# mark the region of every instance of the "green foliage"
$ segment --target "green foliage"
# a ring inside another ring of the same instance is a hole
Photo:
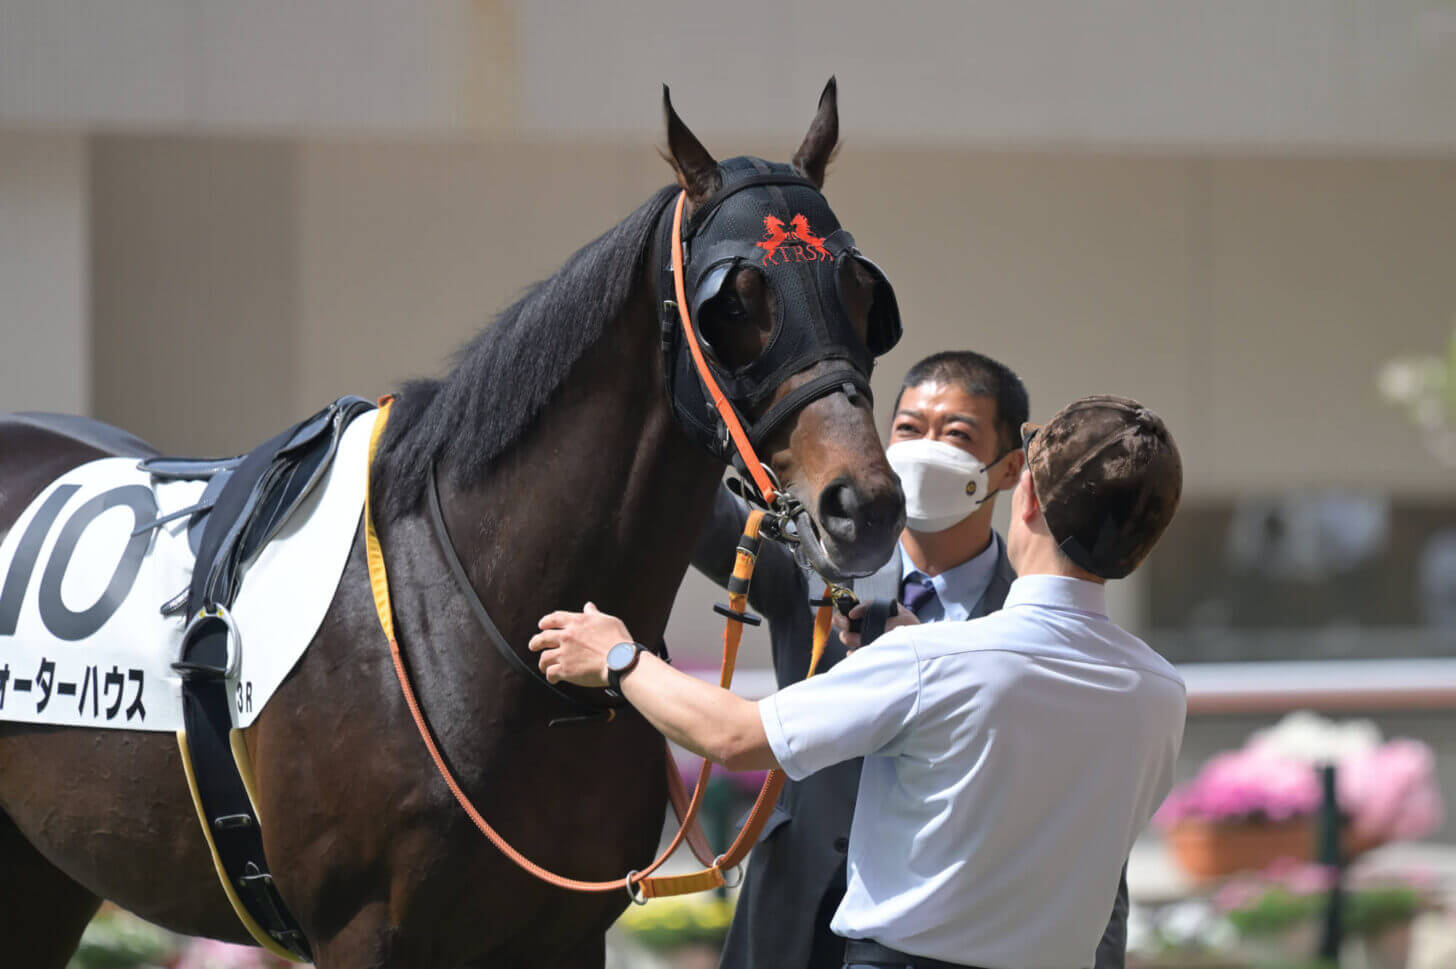
[[[622,915],[617,924],[628,932],[633,939],[645,947],[663,949],[696,944],[721,945],[732,918],[734,902],[724,898],[698,895],[656,899],[643,906],[634,906]]]
[[[84,933],[80,946],[68,965],[68,969],[151,969],[169,963],[176,955],[176,939],[159,928],[118,910],[107,910],[94,919]]]
[[[1225,915],[1241,936],[1248,938],[1259,938],[1279,935],[1307,919],[1316,917],[1322,909],[1325,897],[1317,894],[1299,894],[1281,886],[1273,886],[1248,905],[1228,911]]]
[[[1356,891],[1348,900],[1345,914],[1347,929],[1355,935],[1371,935],[1390,927],[1408,922],[1429,904],[1425,893],[1411,886],[1394,885]]]
[[[1266,938],[1283,934],[1302,922],[1321,917],[1327,898],[1323,893],[1300,894],[1281,886],[1273,886],[1250,903],[1227,912],[1226,917],[1242,937],[1252,939]],[[1388,885],[1354,890],[1345,897],[1344,924],[1348,934],[1360,936],[1369,935],[1413,919],[1428,903],[1426,895],[1417,888],[1406,885]]]

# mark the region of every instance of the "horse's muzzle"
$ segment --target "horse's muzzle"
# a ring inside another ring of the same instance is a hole
[[[879,487],[869,490],[846,475],[835,479],[821,491],[817,502],[816,529],[806,528],[806,522],[800,523],[801,543],[810,562],[826,579],[837,580],[871,574],[888,560],[905,523],[904,498],[897,481],[890,477]]]

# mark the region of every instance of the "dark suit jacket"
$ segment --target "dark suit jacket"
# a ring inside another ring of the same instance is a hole
[[[750,859],[719,969],[840,969],[844,943],[829,931],[828,924],[845,891],[845,860],[861,766],[859,759],[828,767],[799,782],[788,782]],[[822,579],[801,569],[786,548],[766,541],[760,552],[749,594],[750,608],[767,619],[776,679],[780,687],[803,680],[807,672],[815,612],[807,603],[823,591]],[[719,585],[727,585],[748,508],[720,486],[709,523],[695,551],[693,565]],[[1096,969],[1123,969],[1127,908],[1125,877],[1109,925],[1098,951]],[[902,572],[901,552],[897,544],[889,562],[873,575],[855,582],[855,593],[864,601],[899,598]],[[1000,608],[1015,575],[1006,557],[1004,541],[996,536],[1001,551],[992,581],[969,614],[974,619]],[[820,669],[828,670],[846,655],[837,635],[831,635]]]

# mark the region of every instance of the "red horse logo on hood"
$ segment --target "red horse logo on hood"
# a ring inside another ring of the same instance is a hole
[[[807,218],[801,214],[795,214],[786,226],[779,218],[770,215],[764,218],[765,233],[762,241],[757,242],[756,246],[764,250],[763,263],[770,264],[786,261],[788,257],[787,252],[780,254],[781,247],[788,243],[795,243],[797,261],[832,260],[832,256],[824,246],[825,239],[812,234]],[[807,247],[808,253],[804,252],[803,247]]]

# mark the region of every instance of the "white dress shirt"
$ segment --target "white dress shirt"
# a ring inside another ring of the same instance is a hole
[[[971,622],[944,622],[896,629],[819,676],[760,700],[760,716],[776,759],[795,780],[843,759],[865,756],[849,848],[847,893],[831,924],[846,938],[868,938],[908,953],[991,969],[1079,969],[1092,964],[1132,842],[1169,790],[1186,712],[1184,686],[1174,668],[1145,644],[1107,619],[1103,586],[1065,577],[1038,575],[1015,580],[1002,610]]]

